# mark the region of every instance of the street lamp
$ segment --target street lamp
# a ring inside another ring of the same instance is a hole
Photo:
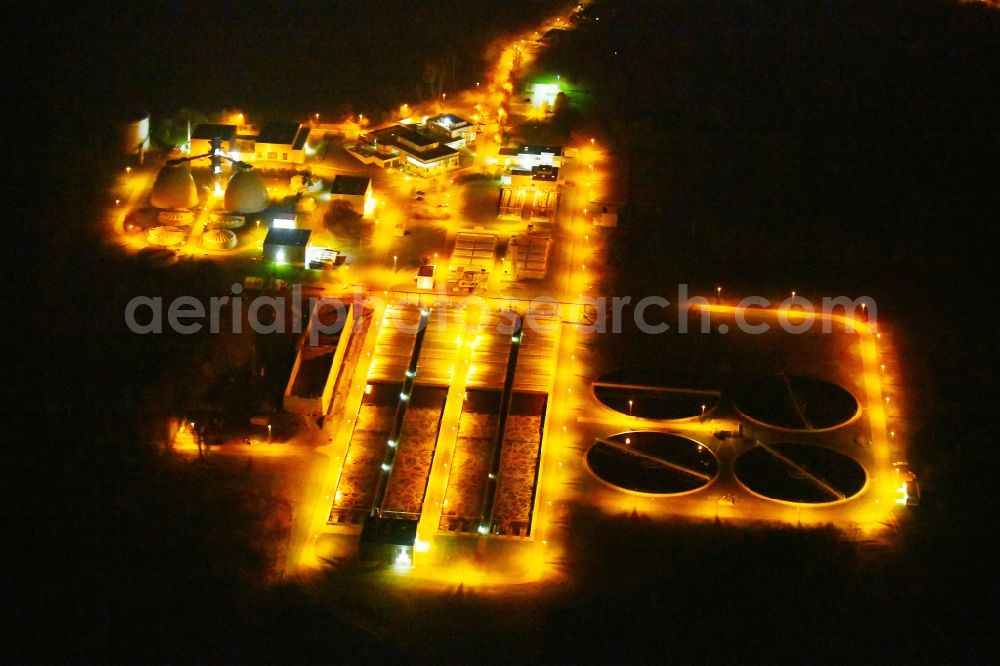
[[[632,417],[633,413],[633,400],[629,399],[631,400],[628,400],[629,410],[629,416]]]
[[[132,167],[128,166],[126,168],[126,174],[129,175]]]
[[[701,417],[703,418],[705,414],[706,406],[707,405],[703,404],[701,406]]]
[[[717,285],[716,289],[717,293],[717,302],[721,301],[721,293],[722,287]]]
[[[395,271],[396,273],[398,256],[394,254],[393,259],[393,270],[395,274]]]
[[[267,427],[268,435],[268,443],[270,444],[272,441],[272,425],[268,423]]]

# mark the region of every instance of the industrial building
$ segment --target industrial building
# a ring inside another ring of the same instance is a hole
[[[551,244],[551,238],[537,235],[522,235],[511,238],[508,252],[509,264],[505,277],[513,280],[536,279],[542,279],[547,275],[548,262]]]
[[[499,150],[499,163],[504,169],[500,179],[501,183],[498,201],[498,218],[544,221],[550,220],[555,213],[558,201],[559,187],[564,179],[561,169],[564,152],[562,146],[548,146],[526,144],[515,147],[504,147]]]
[[[416,286],[418,289],[431,290],[435,288],[435,278],[434,280],[436,266],[432,264],[424,264],[418,268],[416,280]]]
[[[425,123],[426,130],[431,134],[443,137],[443,143],[452,148],[459,149],[476,141],[476,126],[461,117],[449,113],[445,113],[428,118]]]
[[[254,142],[254,158],[256,162],[277,162],[291,164],[303,164],[305,160],[305,147],[309,134],[310,128],[299,123],[281,122],[269,122],[263,124]]]
[[[469,233],[459,233],[456,237],[455,245],[449,263],[449,281],[454,283],[454,288],[463,291],[472,291],[486,283],[493,268],[498,240],[497,236],[491,234]]]
[[[499,163],[502,167],[529,169],[539,166],[562,167],[563,150],[562,146],[546,146],[526,144],[515,147],[504,147],[499,150]]]
[[[459,151],[447,144],[450,136],[435,135],[430,132],[411,125],[397,124],[370,132],[364,136],[361,144],[352,148],[349,152],[364,163],[369,164],[375,163],[383,167],[406,167],[421,176],[430,177],[458,168],[459,164]]]
[[[364,176],[336,175],[332,182],[330,192],[331,200],[338,200],[348,202],[355,211],[361,211],[368,215],[373,197],[372,181],[370,177]]]
[[[210,155],[213,150],[213,142],[217,140],[220,149],[227,154],[231,153],[236,149],[237,131],[237,126],[230,124],[211,124],[198,124],[191,133],[188,148],[189,155],[205,156],[190,161],[193,166],[204,167],[211,166],[212,162]]]
[[[330,407],[337,378],[354,329],[354,309],[349,302],[339,309],[326,305],[320,300],[315,300],[308,324],[300,340],[296,357],[283,398],[283,408],[289,412],[313,416],[326,414]]]
[[[268,232],[263,244],[263,252],[264,260],[278,264],[287,264],[300,267],[304,267],[306,263],[306,254],[310,239],[311,231],[306,229],[293,229],[271,228]]]
[[[498,216],[502,218],[516,218],[527,220],[547,221],[552,218],[556,210],[558,201],[558,189],[561,181],[560,168],[551,166],[536,166],[529,169],[523,168],[514,168],[502,175],[498,204]]]

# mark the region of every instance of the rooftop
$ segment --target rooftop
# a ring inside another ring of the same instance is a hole
[[[559,146],[523,145],[520,145],[517,151],[520,154],[529,154],[538,155],[545,154],[562,155],[563,148]]]
[[[336,175],[331,186],[331,194],[352,195],[364,195],[368,190],[371,184],[371,177],[363,176]]]
[[[370,517],[364,521],[361,538],[363,542],[386,544],[401,546],[411,546],[415,543],[416,535],[417,521],[409,519],[374,517]]]
[[[263,245],[275,245],[295,247],[305,247],[310,239],[311,231],[307,229],[291,229],[271,228],[268,232]]]
[[[402,126],[397,124],[369,131],[366,135],[368,139],[384,143],[394,143],[397,129]]]
[[[410,156],[415,160],[425,163],[433,162],[458,153],[458,151],[446,145],[442,145],[434,148],[423,150],[417,153],[411,151],[407,151]]]
[[[210,124],[200,124],[195,127],[191,135],[191,139],[208,140],[219,138],[230,141],[235,137],[237,130],[237,126],[228,124]]]
[[[428,123],[434,123],[451,130],[464,128],[470,126],[470,122],[460,117],[450,113],[446,113],[432,117],[427,120]]]
[[[403,125],[397,125],[394,133],[397,138],[402,139],[420,148],[431,146],[439,143],[439,139],[435,138],[410,127]]]
[[[543,166],[534,167],[531,172],[532,174],[532,180],[539,181],[557,181],[559,174],[559,167]]]
[[[259,143],[265,143],[283,145],[289,145],[296,149],[301,149],[305,142],[309,132],[309,128],[303,126],[298,123],[280,122],[268,122],[262,126],[256,140]]]
[[[383,145],[390,145],[400,149],[419,162],[428,163],[459,153],[458,151],[446,145],[440,145],[438,138],[430,137],[408,126],[398,124],[369,132],[368,138]],[[405,140],[408,144],[403,144],[400,140]]]

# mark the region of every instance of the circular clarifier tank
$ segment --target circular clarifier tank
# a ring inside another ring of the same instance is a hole
[[[758,444],[738,457],[735,463],[735,473],[739,482],[752,492],[766,498],[804,504],[820,504],[846,500],[860,493],[867,481],[866,471],[855,459],[823,446],[813,444],[790,442],[782,442],[770,444]]]
[[[203,247],[216,250],[224,250],[236,248],[237,242],[235,233],[227,229],[212,229],[204,233],[201,240]]]
[[[186,239],[186,235],[184,230],[178,227],[166,225],[161,225],[147,230],[146,235],[147,242],[153,245],[167,247],[179,245],[184,243]]]
[[[622,433],[598,440],[586,453],[586,464],[593,474],[610,485],[629,491],[657,495],[687,493],[701,488],[712,482],[718,474],[718,461],[709,448],[696,441],[668,433],[644,431]]]
[[[755,378],[739,385],[733,390],[732,399],[737,409],[749,418],[766,425],[789,430],[813,431],[834,428],[849,422],[857,416],[860,409],[859,402],[848,390],[834,383],[809,376],[779,374]]]
[[[676,376],[663,369],[650,367],[626,367],[604,374],[593,383],[593,392],[598,401],[610,408],[630,416],[654,419],[682,419],[694,417],[710,412],[718,404],[719,392],[706,387],[703,382],[696,378]]]

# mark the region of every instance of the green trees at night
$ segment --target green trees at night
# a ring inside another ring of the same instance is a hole
[[[198,124],[210,122],[208,117],[199,111],[188,108],[182,108],[173,114],[158,121],[154,118],[152,132],[153,139],[158,147],[167,150],[187,142],[189,127],[192,131]]]

